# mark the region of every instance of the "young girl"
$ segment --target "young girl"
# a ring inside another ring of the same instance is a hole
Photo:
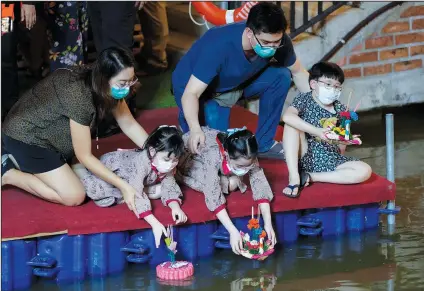
[[[103,155],[100,160],[105,166],[127,182],[136,190],[136,194],[135,198],[127,197],[123,196],[119,189],[108,183],[100,179],[87,170],[83,169],[74,168],[81,180],[86,190],[87,195],[98,205],[102,207],[110,206],[116,203],[125,203],[132,205],[132,209],[138,218],[146,220],[151,226],[154,234],[157,248],[159,246],[162,233],[166,235],[166,231],[164,227],[151,212],[151,206],[150,199],[156,199],[160,198],[165,206],[170,206],[174,221],[178,224],[186,222],[187,218],[180,206],[182,193],[174,178],[175,168],[180,158],[184,151],[184,145],[181,132],[175,126],[160,126],[148,137],[142,150],[120,150],[108,153]]]
[[[355,158],[343,156],[346,146],[331,144],[325,136],[326,130],[321,127],[320,120],[324,118],[337,117],[340,112],[346,111],[346,107],[338,101],[344,80],[344,74],[341,68],[336,64],[327,62],[321,62],[314,65],[311,70],[309,80],[312,91],[297,96],[290,107],[286,111],[283,116],[284,126],[283,144],[285,157],[289,172],[289,185],[283,190],[283,194],[291,198],[297,198],[300,193],[300,188],[307,186],[312,182],[324,182],[342,184],[351,184],[360,183],[367,180],[372,172],[369,165]]]
[[[225,208],[226,199],[223,195],[239,189],[245,193],[247,186],[241,181],[244,175],[249,174],[253,195],[253,199],[259,204],[264,221],[264,228],[268,236],[275,245],[276,239],[271,220],[271,215],[269,203],[273,198],[273,193],[263,171],[259,166],[257,159],[258,151],[258,145],[255,136],[249,131],[244,128],[242,129],[231,130],[226,133],[221,133],[217,131],[206,127],[202,128],[206,137],[205,146],[199,155],[186,153],[182,159],[178,167],[177,180],[199,192],[204,192],[207,208],[214,213],[230,234],[230,242],[234,253],[239,254],[242,247],[242,240],[239,231],[231,221]],[[188,146],[189,132],[183,136],[186,147]]]

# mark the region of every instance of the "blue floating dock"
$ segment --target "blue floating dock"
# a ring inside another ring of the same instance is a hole
[[[28,288],[39,278],[43,278],[60,283],[79,281],[91,277],[101,277],[111,274],[123,272],[129,263],[156,265],[168,260],[167,251],[164,243],[156,250],[153,234],[149,228],[142,230],[69,236],[65,235],[59,235],[20,240],[14,240],[2,242],[2,265],[1,288],[6,291],[13,290],[20,290]],[[395,214],[399,209],[390,211],[380,208],[379,202],[364,205],[332,208],[325,208],[273,213],[275,231],[280,244],[296,243],[300,236],[324,238],[356,232],[361,232],[379,227],[379,214]],[[230,249],[228,232],[216,220],[204,223],[174,227],[175,238],[178,242],[178,258],[192,261],[198,258],[211,256],[219,249]],[[245,232],[250,217],[233,218],[236,227]]]

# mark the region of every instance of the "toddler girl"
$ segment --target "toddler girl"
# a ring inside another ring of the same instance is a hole
[[[174,178],[175,168],[180,158],[184,151],[184,145],[181,132],[175,126],[160,126],[147,139],[142,150],[120,150],[108,153],[103,155],[100,160],[104,165],[128,183],[134,188],[136,193],[135,197],[124,197],[119,189],[97,177],[84,168],[74,167],[84,186],[87,194],[98,206],[105,207],[125,202],[129,205],[137,217],[141,219],[145,219],[151,226],[155,236],[156,246],[159,246],[162,233],[166,235],[166,231],[164,227],[151,212],[151,206],[150,199],[161,199],[163,204],[170,207],[173,218],[176,224],[186,222],[187,218],[180,206],[182,193]]]
[[[197,191],[204,193],[206,204],[209,210],[213,212],[221,222],[230,234],[230,242],[234,253],[239,254],[242,247],[242,242],[240,234],[230,219],[225,207],[226,200],[223,194],[227,194],[238,189],[245,193],[247,187],[242,181],[243,176],[249,175],[254,200],[259,204],[264,221],[264,229],[274,245],[276,241],[275,235],[271,221],[271,215],[269,203],[273,198],[273,193],[263,171],[259,166],[257,158],[258,152],[258,145],[255,136],[249,131],[244,128],[242,129],[230,130],[226,133],[220,133],[219,131],[204,127],[202,129],[206,137],[205,146],[198,155],[186,152],[178,167],[177,180]],[[186,147],[188,146],[188,142],[189,132],[183,136]]]
[[[283,115],[284,127],[283,144],[285,157],[289,172],[289,185],[283,190],[283,194],[291,198],[297,198],[300,193],[300,188],[307,186],[312,182],[324,182],[342,184],[349,184],[360,183],[367,180],[372,172],[370,166],[356,158],[343,156],[346,146],[333,144],[325,136],[327,130],[320,125],[320,120],[333,117],[340,118],[340,113],[346,111],[346,107],[338,101],[341,93],[344,76],[343,70],[336,64],[327,62],[321,62],[314,65],[310,72],[309,81],[312,91],[307,93],[299,94]]]

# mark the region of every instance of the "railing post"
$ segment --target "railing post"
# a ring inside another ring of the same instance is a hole
[[[395,156],[394,145],[394,114],[386,114],[385,118],[386,136],[386,175],[388,180],[394,183],[395,181],[395,175],[394,171],[395,167],[394,160]],[[389,214],[387,218],[388,226],[390,229],[395,223],[395,214]],[[395,210],[395,200],[391,201],[387,201],[387,209],[391,210]]]
[[[295,22],[296,6],[296,2],[292,1],[291,3],[290,1],[290,32],[294,32],[295,28]]]
[[[308,15],[308,1],[303,1],[303,24],[304,24],[308,23],[309,18]]]

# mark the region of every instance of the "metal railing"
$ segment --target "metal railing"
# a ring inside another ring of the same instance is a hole
[[[311,28],[316,24],[325,22],[326,18],[332,13],[343,6],[349,4],[349,2],[327,2],[317,1],[313,2],[303,1],[293,1],[289,2],[285,1],[274,1],[274,3],[279,4],[285,12],[289,25],[289,34],[291,38],[294,38],[300,34],[305,32]],[[224,1],[222,2],[215,2],[223,9],[235,9],[241,6],[245,2],[241,1]],[[296,16],[298,9],[296,9],[296,5],[299,6],[299,3],[302,3],[302,24],[298,27],[296,27]],[[311,15],[310,9],[311,5],[317,5],[316,15]],[[331,3],[330,7],[329,5],[324,5],[329,3]],[[358,5],[358,2],[355,2],[355,5]],[[324,10],[324,6],[327,6]]]
[[[290,31],[289,35],[292,39],[300,34],[305,32],[316,24],[324,22],[328,16],[343,6],[348,4],[348,2],[334,2],[328,7],[324,10],[324,4],[321,0],[317,2],[317,11],[316,15],[311,18],[309,6],[313,2],[303,1],[302,12],[303,21],[301,26],[296,27],[296,4],[300,2],[294,2],[290,2],[289,21],[289,27]],[[285,2],[277,2],[282,6]]]

